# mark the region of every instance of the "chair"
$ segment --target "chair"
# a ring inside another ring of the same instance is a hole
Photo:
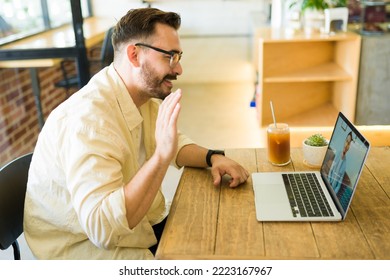
[[[99,59],[91,59],[89,64],[98,64],[99,68],[103,68],[109,65],[113,60],[114,52],[112,42],[111,40],[113,31],[114,31],[114,27],[110,27],[105,34],[105,36],[101,48],[95,48],[90,51],[90,56],[94,57],[94,52],[100,49],[100,55]],[[60,65],[62,74],[63,75],[63,79],[55,83],[55,86],[58,87],[65,88],[67,92],[67,97],[70,89],[74,87],[78,87],[78,82],[79,80],[77,75],[69,75],[68,71],[66,66],[71,62],[72,64],[75,60],[64,59],[66,60],[62,60]]]
[[[14,260],[20,260],[20,251],[17,239],[23,232],[23,224],[24,204],[28,175],[28,171],[31,163],[32,153],[29,153],[18,158],[3,166],[0,170],[0,249],[4,250],[12,245],[14,253]]]

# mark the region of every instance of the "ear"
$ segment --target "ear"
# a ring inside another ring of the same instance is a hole
[[[126,51],[127,57],[129,61],[134,67],[138,67],[140,66],[138,53],[139,49],[134,45],[129,44],[127,47]]]

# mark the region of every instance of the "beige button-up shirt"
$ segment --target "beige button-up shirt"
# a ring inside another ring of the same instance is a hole
[[[138,109],[133,102],[123,82],[111,64],[94,76],[86,86],[56,108],[49,116],[39,136],[34,152],[29,174],[25,205],[24,224],[25,237],[32,251],[37,258],[46,259],[149,259],[154,257],[147,248],[157,243],[152,226],[164,219],[165,201],[160,189],[147,214],[135,228],[129,229],[126,217],[124,187],[139,170],[139,158],[140,136],[144,142],[146,160],[151,157],[155,149],[155,125],[160,101],[152,99]],[[184,146],[194,142],[179,133],[179,150]]]

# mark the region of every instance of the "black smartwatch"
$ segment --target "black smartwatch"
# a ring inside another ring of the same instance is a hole
[[[225,152],[222,150],[208,150],[206,157],[206,162],[209,167],[213,166],[212,165],[211,160],[211,156],[215,154],[217,154],[225,156]]]

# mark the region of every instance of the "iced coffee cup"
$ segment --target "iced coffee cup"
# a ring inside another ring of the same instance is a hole
[[[290,132],[288,124],[282,123],[276,123],[276,127],[274,123],[269,125],[267,130],[268,148],[268,160],[274,165],[278,166],[282,166],[287,165],[290,161]]]

